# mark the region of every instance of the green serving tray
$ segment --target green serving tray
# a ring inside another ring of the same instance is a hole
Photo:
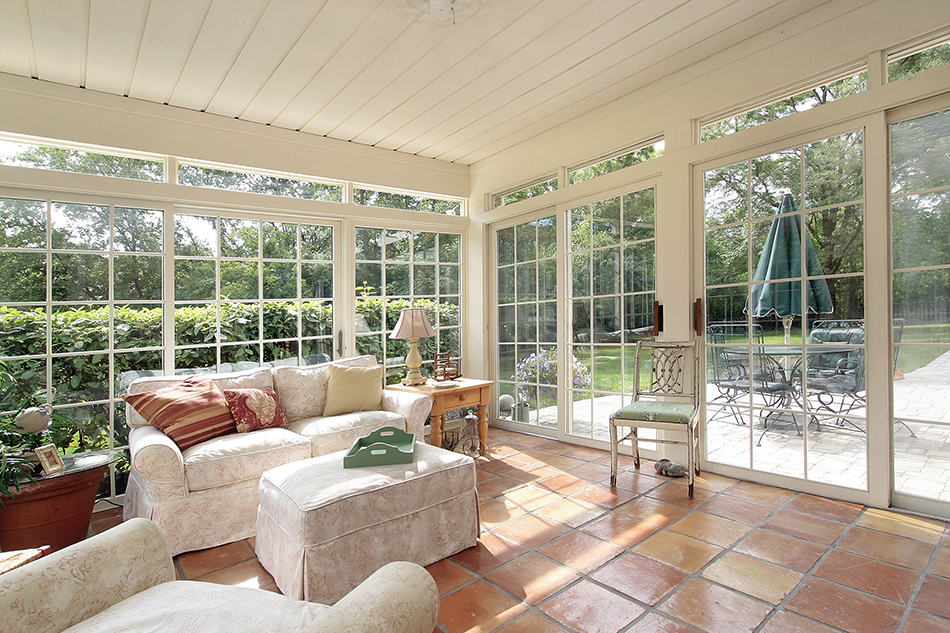
[[[411,463],[414,457],[415,439],[415,434],[409,433],[395,427],[387,426],[379,429],[364,437],[358,438],[343,458],[343,468],[349,468]]]

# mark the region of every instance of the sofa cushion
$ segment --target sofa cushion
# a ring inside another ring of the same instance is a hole
[[[272,388],[251,389],[224,389],[223,392],[235,421],[237,432],[242,433],[260,430],[267,428],[278,428],[285,425],[285,417],[277,399],[276,392]]]
[[[341,365],[331,364],[328,370],[328,379],[326,400],[323,416],[333,416],[360,411],[375,411],[380,409],[384,371],[383,366],[379,365],[371,367],[349,367]]]
[[[64,633],[126,633],[134,631],[161,631],[165,633],[218,633],[259,633],[265,631],[306,631],[328,607],[320,604],[293,600],[273,592],[250,588],[189,581],[176,581],[163,583],[142,591],[82,622],[66,629]]]
[[[188,489],[192,492],[210,489],[252,479],[258,479],[263,472],[274,467],[310,457],[311,447],[309,440],[287,429],[273,428],[247,433],[235,433],[213,439],[192,447],[182,452]]]
[[[219,388],[207,376],[193,376],[176,384],[149,391],[122,396],[147,422],[167,435],[183,450],[212,438],[235,432],[235,423],[225,397]]]
[[[316,456],[340,450],[349,449],[356,439],[384,426],[394,426],[405,430],[405,420],[400,414],[382,410],[378,411],[358,412],[336,416],[307,418],[288,423],[286,428],[309,439],[312,446],[312,455]]]
[[[236,388],[255,388],[274,387],[271,370],[267,368],[258,368],[242,372],[226,374],[227,373],[206,375],[219,389]],[[136,379],[129,387],[129,394],[139,393],[177,384],[181,382],[186,377],[180,376],[159,376]],[[127,420],[130,427],[135,428],[149,425],[133,408],[127,407]]]
[[[288,420],[291,421],[323,415],[325,405],[328,379],[328,368],[331,362],[314,365],[297,367],[281,366],[273,368],[273,379],[280,404]],[[366,355],[334,361],[334,364],[353,366],[375,366],[377,362],[375,356]]]

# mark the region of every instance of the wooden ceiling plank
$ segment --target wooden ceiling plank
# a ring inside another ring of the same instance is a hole
[[[425,114],[417,117],[376,145],[387,148],[406,147],[409,153],[420,151],[430,144],[433,137],[440,139],[478,119],[478,114],[494,107],[502,89],[525,91],[553,78],[558,78],[581,59],[589,58],[630,34],[631,24],[640,24],[657,19],[684,0],[643,0],[635,4],[610,2],[602,0],[594,5],[595,10],[582,10],[548,29],[539,37],[525,44],[516,54],[490,72],[474,78],[445,100],[429,108]],[[429,143],[422,144],[422,138],[429,139]]]
[[[124,95],[131,78],[141,44],[142,28],[147,15],[148,0],[91,0],[90,11],[86,83],[86,88],[93,90],[115,94]]]
[[[410,29],[413,22],[393,13],[395,2],[383,2],[353,33],[324,64],[301,91],[290,101],[273,121],[274,125],[291,129],[301,129],[335,96],[348,85],[375,59],[379,57],[390,45]],[[398,64],[398,58],[389,61]]]
[[[257,26],[206,107],[206,111],[230,117],[239,117],[259,92],[274,71],[286,57],[321,10],[324,3],[308,0],[275,0],[266,9]]]
[[[510,26],[466,55],[456,63],[445,68],[425,86],[366,130],[354,137],[353,141],[369,145],[376,145],[410,123],[428,115],[432,108],[454,99],[459,90],[474,79],[496,72],[499,66],[520,63],[521,50],[576,15],[582,20],[585,14],[596,14],[601,5],[628,6],[628,2],[617,0],[598,0],[589,12],[584,10],[584,6],[568,0],[563,0],[555,4],[545,3],[543,11],[527,13],[514,20]],[[460,30],[465,30],[464,22]]]
[[[439,159],[445,160],[450,157],[463,164],[472,164],[515,144],[529,140],[545,130],[553,129],[601,105],[621,98],[635,89],[662,79],[677,71],[697,64],[736,42],[747,40],[819,4],[823,0],[809,0],[807,8],[801,4],[792,5],[782,0],[773,0],[771,7],[752,0],[745,0],[744,5],[738,3],[725,12],[734,18],[728,25],[718,24],[719,16],[710,16],[706,22],[693,23],[681,33],[685,38],[694,41],[689,45],[677,45],[673,56],[653,48],[638,51],[631,59],[629,64],[619,64],[589,77],[578,85],[548,98],[543,107],[528,113],[524,111],[499,125],[498,129],[477,138],[477,148],[472,144],[461,154],[461,148],[443,153]],[[638,140],[630,137],[618,145]],[[632,75],[626,68],[639,68]],[[657,130],[643,130],[644,136]]]
[[[673,9],[662,0],[651,0],[651,5],[642,5],[650,13],[625,14],[625,20],[617,20],[577,41],[543,63],[526,71],[524,75],[502,83],[461,112],[422,133],[414,140],[397,147],[398,151],[423,155],[439,154],[474,137],[476,129],[490,128],[491,122],[498,120],[501,113],[543,107],[547,100],[561,92],[566,84],[575,94],[582,94],[577,85],[604,70],[622,65],[629,71],[635,64],[630,63],[637,53],[654,49],[668,55],[668,50],[677,50],[686,41],[679,33],[686,27],[711,15],[722,15],[725,11],[722,3],[734,4],[736,0],[721,0],[717,3],[702,0],[700,8],[684,3]],[[582,46],[586,53],[590,43],[603,45],[600,50],[585,57],[570,49],[575,45]],[[632,20],[643,26],[633,29],[621,22]],[[433,137],[442,139],[431,144]]]
[[[304,87],[339,49],[382,1],[355,3],[351,0],[328,0],[319,13],[286,56],[267,78],[264,84],[240,115],[242,119],[263,123],[273,123],[286,106],[294,100]]]
[[[33,48],[29,14],[27,0],[8,0],[3,3],[3,18],[0,22],[0,69],[7,73],[28,77],[33,76],[34,70],[32,62]]]
[[[85,57],[85,42],[88,26],[87,1],[63,2],[56,0],[30,0],[29,7],[30,21],[34,52],[36,60],[36,71],[38,79],[74,86],[81,86],[83,74],[82,63]]]
[[[321,114],[321,119],[325,124],[334,126],[327,134],[332,137],[350,140],[364,132],[372,125],[417,94],[497,35],[539,4],[543,0],[509,0],[508,2],[483,5],[477,13],[463,23],[462,27],[433,25],[429,28],[441,30],[447,35],[423,53],[416,62],[395,73],[379,64],[360,75],[352,87],[353,91],[369,91],[369,97],[359,106],[350,110],[334,124],[334,117],[328,113]]]
[[[167,103],[180,77],[209,8],[211,0],[162,0],[151,2],[140,49],[129,90],[130,97],[161,103]]]
[[[254,30],[270,0],[214,0],[203,24],[177,84],[169,100],[170,105],[203,111],[218,88]]]

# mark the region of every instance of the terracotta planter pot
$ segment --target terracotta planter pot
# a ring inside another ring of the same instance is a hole
[[[97,491],[108,467],[107,464],[93,469],[20,485],[20,493],[11,498],[4,498],[5,509],[0,509],[0,550],[7,551],[49,545],[53,551],[57,550],[86,538]]]

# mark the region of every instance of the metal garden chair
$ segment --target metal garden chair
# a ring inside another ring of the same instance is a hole
[[[615,487],[617,478],[619,444],[627,439],[631,440],[635,467],[639,468],[638,428],[646,428],[664,432],[683,432],[687,436],[685,441],[657,437],[647,441],[665,444],[687,445],[687,458],[688,496],[693,499],[694,479],[700,472],[699,437],[699,392],[705,385],[700,381],[697,348],[695,343],[665,343],[641,341],[637,343],[634,367],[634,386],[633,401],[610,416],[609,422],[611,457],[610,485]],[[650,364],[649,375],[643,375],[640,368],[645,356]],[[621,438],[617,438],[620,426],[630,431]]]

